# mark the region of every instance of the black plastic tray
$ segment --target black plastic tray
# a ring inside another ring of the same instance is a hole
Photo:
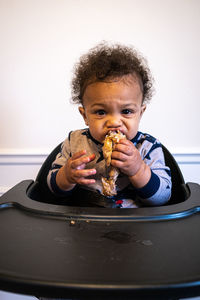
[[[129,209],[116,209],[73,207],[41,203],[30,199],[26,192],[33,182],[28,180],[22,182],[6,193],[0,199],[0,289],[25,294],[38,296],[89,299],[155,299],[182,298],[200,295],[200,185],[192,183],[186,184],[191,196],[182,203],[160,207]]]

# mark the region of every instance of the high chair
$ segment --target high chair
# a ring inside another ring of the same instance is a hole
[[[97,197],[94,193],[79,189],[68,199],[58,199],[49,191],[46,181],[46,177],[51,164],[60,149],[59,144],[48,157],[41,168],[35,181],[31,180],[25,180],[15,186],[0,198],[0,289],[11,292],[44,297],[78,299],[173,299],[196,296],[200,295],[200,185],[193,183],[185,183],[179,167],[170,152],[163,146],[166,163],[171,169],[172,175],[172,197],[166,205],[158,207],[145,207],[133,209],[128,209],[89,207],[87,204],[89,197]]]

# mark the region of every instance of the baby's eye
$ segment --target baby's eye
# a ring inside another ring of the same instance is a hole
[[[123,109],[122,112],[122,114],[129,114],[133,113],[133,110],[129,109]]]
[[[98,115],[103,116],[101,115],[105,115],[105,111],[103,110],[97,110],[95,113]]]

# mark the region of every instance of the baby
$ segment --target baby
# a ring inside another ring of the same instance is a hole
[[[67,198],[75,192],[78,188],[93,191],[94,197],[90,197],[90,206],[129,208],[151,205],[157,206],[166,203],[171,195],[171,183],[170,170],[165,164],[162,147],[159,141],[150,135],[139,131],[139,124],[148,102],[152,96],[152,76],[144,58],[132,48],[118,44],[110,45],[102,42],[80,58],[79,62],[75,67],[72,83],[72,98],[74,102],[80,104],[79,111],[83,118],[87,127],[86,129],[72,131],[62,145],[61,150],[53,163],[47,179],[50,190],[58,196]],[[108,197],[103,197],[102,177],[106,178],[109,173],[109,168],[106,164],[103,154],[102,148],[106,135],[111,132],[120,132],[125,138],[120,139],[113,149],[110,166],[116,168],[119,174],[116,183],[116,192],[114,196]]]

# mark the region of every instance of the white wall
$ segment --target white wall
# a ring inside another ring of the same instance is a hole
[[[154,0],[83,0],[0,0],[0,127],[0,194],[18,181],[25,178],[33,178],[37,172],[39,164],[32,166],[32,155],[40,156],[39,161],[65,138],[70,130],[85,126],[78,112],[77,106],[69,103],[70,97],[70,82],[74,64],[82,54],[97,43],[103,40],[116,41],[127,44],[132,44],[146,56],[155,79],[156,93],[143,118],[140,129],[153,135],[160,139],[176,157],[184,156],[184,162],[181,166],[187,181],[200,181],[200,155],[199,116],[200,107],[199,94],[200,42],[199,36],[200,28],[200,20],[199,16],[200,0],[170,0],[166,1]],[[22,169],[21,162],[24,158],[26,162]]]
[[[157,92],[144,117],[140,128],[157,137],[174,152],[200,152],[199,125],[199,113],[200,109],[199,92],[200,46],[199,34],[200,30],[200,20],[199,16],[200,0],[169,0],[165,1],[155,0],[95,0],[0,0],[0,39],[1,43],[0,52],[0,99],[1,103],[0,118],[0,152],[7,152],[22,153],[27,152],[36,153],[47,152],[65,137],[67,132],[72,129],[84,126],[75,106],[69,103],[70,95],[70,83],[72,67],[79,57],[83,53],[103,39],[135,45],[147,58],[156,81],[156,88]]]
[[[118,41],[127,44],[132,44],[144,54],[148,60],[156,82],[156,93],[144,116],[141,125],[141,130],[148,132],[160,139],[171,151],[179,162],[186,180],[200,182],[200,153],[199,118],[200,104],[199,91],[200,47],[199,33],[200,29],[200,20],[199,16],[200,0],[169,0],[165,1],[155,0],[48,0],[0,0],[0,176],[0,194],[22,179],[33,178],[36,174],[45,156],[63,139],[70,130],[83,127],[83,122],[77,111],[77,107],[69,103],[70,95],[70,82],[73,66],[81,54],[102,40]]]

